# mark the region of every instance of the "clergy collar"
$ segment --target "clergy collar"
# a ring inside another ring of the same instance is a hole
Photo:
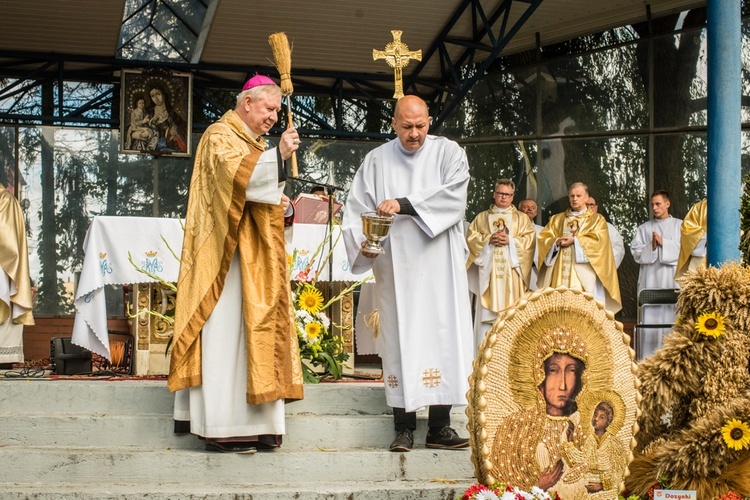
[[[585,207],[583,210],[577,211],[570,210],[571,215],[578,216],[584,214],[588,209],[588,207]]]
[[[260,136],[256,135],[244,121],[240,120],[247,133],[249,134],[251,138],[258,142],[261,142],[262,138],[262,136]]]
[[[490,207],[496,212],[505,213],[509,211],[513,208],[512,206],[506,207],[508,208],[503,208],[499,207],[495,204],[494,204]]]

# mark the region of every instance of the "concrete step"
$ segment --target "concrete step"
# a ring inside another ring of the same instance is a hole
[[[190,449],[203,448],[203,442],[193,436],[178,436],[174,434],[172,417],[173,395],[167,390],[165,381],[149,381],[45,380],[23,380],[0,381],[0,444],[35,446],[150,447],[157,449]],[[306,386],[306,399],[285,405],[287,429],[283,447],[291,450],[312,451],[323,449],[347,450],[361,448],[387,448],[394,436],[391,411],[386,402],[381,383],[329,383]],[[464,436],[467,419],[463,408],[455,408],[452,413],[453,426]],[[417,445],[423,443],[426,432],[426,410],[418,413]]]
[[[63,413],[103,413],[134,414],[138,413],[173,414],[173,395],[167,388],[165,380],[98,380],[0,379],[0,413],[14,412],[25,414],[56,412]],[[286,414],[371,415],[390,414],[390,409],[386,403],[382,382],[361,382],[357,383],[326,383],[305,385],[305,399],[286,405]]]
[[[384,485],[380,482],[366,481],[343,484],[333,482],[294,486],[282,485],[273,486],[263,485],[244,486],[218,485],[203,486],[199,485],[145,485],[141,483],[102,485],[54,485],[16,484],[0,483],[3,500],[65,500],[69,499],[84,500],[141,500],[145,498],[152,500],[221,500],[225,499],[264,500],[286,500],[291,499],[324,500],[453,500],[461,496],[471,482],[448,483],[437,481],[432,482],[414,481],[391,481]]]
[[[156,449],[202,449],[205,443],[194,435],[174,435],[172,415],[154,414],[119,415],[115,414],[71,414],[57,413],[24,415],[22,419],[15,413],[0,413],[0,445],[74,447],[150,447]],[[386,449],[394,437],[393,420],[391,415],[293,415],[287,415],[286,424],[287,432],[284,438],[284,449],[299,451],[344,450],[363,448]],[[417,421],[418,427],[415,433],[415,446],[422,446],[427,432],[426,414],[420,414]],[[465,414],[458,412],[452,416],[452,424],[458,431],[460,435],[467,436]]]
[[[189,450],[176,450],[31,447],[5,446],[0,449],[0,483],[19,483],[45,485],[105,485],[128,483],[142,483],[160,485],[231,485],[235,488],[282,484],[297,487],[334,481],[338,483],[403,481],[457,480],[470,483],[473,470],[469,450],[442,450],[416,449],[406,453],[394,453],[384,450],[367,450],[328,452],[295,452],[282,449],[250,455],[239,455]]]
[[[221,454],[204,451],[204,442],[193,435],[176,436],[172,431],[173,398],[164,381],[121,380],[0,380],[0,495],[3,499],[100,498],[200,499],[239,498],[272,500],[289,498],[359,500],[455,499],[474,481],[469,449],[450,451],[425,449],[426,411],[419,412],[415,449],[407,453],[392,453],[386,450],[394,435],[391,409],[386,405],[382,383],[336,383],[305,386],[305,400],[285,405],[287,430],[281,450],[250,455]],[[467,419],[462,408],[453,409],[453,424],[463,436]]]

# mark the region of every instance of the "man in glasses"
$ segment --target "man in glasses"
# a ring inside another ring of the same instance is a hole
[[[475,350],[499,314],[513,305],[528,289],[530,275],[536,242],[536,232],[528,216],[515,208],[512,203],[515,190],[515,186],[512,180],[503,178],[496,182],[493,195],[494,201],[486,211],[479,213],[469,227],[466,239],[470,253],[467,263],[470,291],[477,296],[477,300],[474,318]]]

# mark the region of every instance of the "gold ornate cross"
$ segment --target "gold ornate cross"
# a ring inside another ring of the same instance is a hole
[[[376,61],[381,59],[385,59],[386,63],[394,69],[394,82],[395,88],[393,97],[399,99],[404,97],[402,79],[402,69],[408,66],[411,59],[421,61],[422,57],[422,50],[413,51],[409,51],[408,46],[401,41],[402,30],[392,30],[393,42],[388,43],[385,47],[384,51],[373,49],[373,60]]]

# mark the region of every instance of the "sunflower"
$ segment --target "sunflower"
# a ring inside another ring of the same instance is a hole
[[[308,342],[315,342],[321,333],[323,329],[322,325],[318,322],[312,322],[305,325],[305,330]]]
[[[306,284],[298,297],[298,305],[300,309],[304,310],[313,315],[317,314],[321,310],[323,303],[323,295],[318,289],[311,285]]]
[[[724,317],[720,314],[716,312],[712,312],[710,313],[704,313],[699,316],[697,321],[696,328],[698,332],[706,336],[717,338],[725,333]]]
[[[750,444],[750,428],[747,423],[736,419],[730,419],[721,429],[723,438],[728,447],[738,450],[747,448]]]

